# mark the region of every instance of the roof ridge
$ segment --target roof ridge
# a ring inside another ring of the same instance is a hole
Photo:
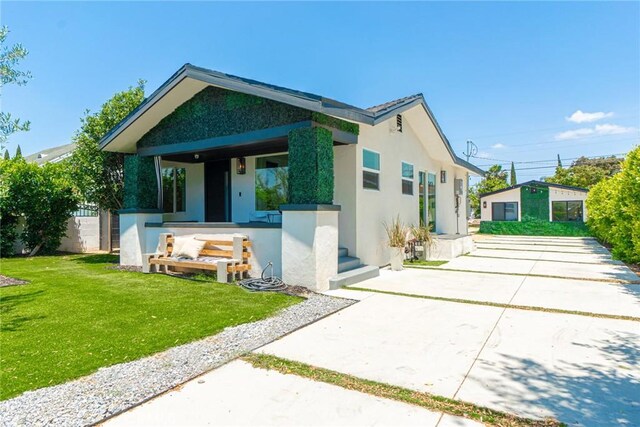
[[[410,100],[414,100],[423,97],[423,93],[418,93],[400,98],[399,98],[380,104],[376,105],[366,108],[366,110],[375,113],[379,113],[379,112],[390,108],[396,105],[406,102]]]

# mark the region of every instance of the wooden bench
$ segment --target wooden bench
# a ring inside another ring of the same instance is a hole
[[[251,267],[249,260],[251,256],[249,250],[251,243],[246,236],[228,235],[210,235],[193,237],[198,240],[205,240],[205,245],[199,254],[198,259],[190,259],[176,258],[171,256],[175,239],[172,233],[162,233],[160,237],[157,252],[143,255],[143,272],[148,273],[154,270],[160,272],[163,268],[165,272],[174,271],[187,271],[200,270],[217,272],[217,280],[223,283],[247,277]]]

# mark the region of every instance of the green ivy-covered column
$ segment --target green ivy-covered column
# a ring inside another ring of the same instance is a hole
[[[289,160],[288,164],[289,180],[289,204],[281,206],[282,214],[282,276],[284,281],[290,285],[303,286],[315,291],[324,291],[330,289],[330,280],[337,274],[338,246],[338,222],[340,207],[333,204],[334,179],[333,160],[333,137],[331,131],[321,127],[310,127],[293,130],[289,134]]]
[[[125,155],[124,164],[124,198],[123,209],[119,211],[120,217],[120,264],[130,266],[144,266],[145,254],[153,252],[158,244],[158,236],[145,226],[149,222],[162,222],[162,214],[158,207],[158,187],[155,161],[153,157],[146,157],[135,154],[133,155]]]
[[[333,166],[334,162],[333,151],[333,139],[331,131],[318,127],[311,127],[292,130],[288,135],[289,155],[288,163],[289,183],[289,204],[333,204],[334,178]]]
[[[135,210],[149,210],[158,209],[158,185],[156,175],[154,157],[145,157],[134,154],[132,155],[125,155],[124,164],[124,209]]]

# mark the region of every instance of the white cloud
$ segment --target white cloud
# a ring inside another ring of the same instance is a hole
[[[601,135],[611,135],[629,133],[635,130],[633,127],[625,127],[617,125],[611,124],[604,124],[600,125],[595,125],[595,133]]]
[[[559,133],[555,135],[555,140],[565,140],[574,139],[590,135],[596,132],[590,128],[579,128],[581,129],[572,130]]]
[[[491,146],[492,149],[499,149],[507,147],[505,145],[501,143],[498,143]]]
[[[597,125],[593,128],[580,128],[559,133],[555,135],[555,140],[568,140],[592,136],[613,135],[628,133],[635,131],[636,129],[632,127],[626,127],[613,124],[600,124],[602,125]]]
[[[566,120],[571,122],[578,123],[588,123],[600,120],[604,118],[612,117],[614,112],[607,112],[609,113],[601,112],[588,113],[580,110],[576,110],[571,116],[566,117]]]

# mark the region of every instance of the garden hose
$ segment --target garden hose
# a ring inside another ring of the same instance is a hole
[[[238,284],[242,287],[252,292],[263,291],[281,291],[286,289],[287,285],[279,278],[273,275],[273,263],[269,262],[262,272],[260,278],[250,278],[239,281]],[[271,272],[270,277],[265,277],[265,272],[270,266]]]

